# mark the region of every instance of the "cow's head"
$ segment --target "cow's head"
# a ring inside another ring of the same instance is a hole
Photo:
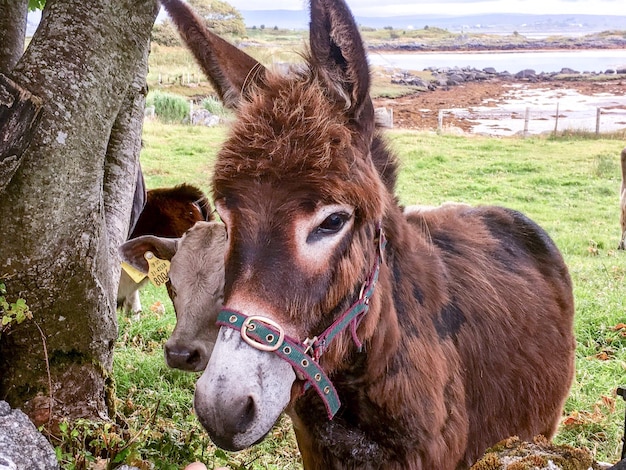
[[[218,329],[215,323],[219,310],[222,305],[224,286],[224,254],[226,243],[226,233],[223,224],[215,222],[198,222],[180,238],[166,238],[147,235],[130,240],[123,244],[119,250],[122,260],[144,273],[148,274],[148,264],[144,256],[149,250],[158,258],[171,261],[168,284],[168,293],[173,303],[177,319],[176,327],[164,347],[166,361],[169,367],[190,371],[201,371],[206,367],[217,337]]]

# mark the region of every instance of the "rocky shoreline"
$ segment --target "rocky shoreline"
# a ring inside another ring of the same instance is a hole
[[[423,91],[451,87],[470,82],[482,82],[495,80],[504,81],[528,82],[532,83],[554,81],[578,81],[591,80],[599,77],[609,80],[617,80],[626,79],[626,68],[620,69],[608,69],[603,72],[581,72],[568,68],[564,68],[558,72],[548,73],[544,72],[538,73],[532,69],[525,69],[513,74],[507,71],[498,72],[494,67],[488,67],[480,70],[472,67],[447,67],[437,68],[431,67],[425,70],[430,72],[432,78],[426,79],[407,71],[395,72],[391,77],[391,83],[415,87]]]
[[[460,34],[451,38],[429,41],[405,41],[399,40],[367,43],[368,51],[397,53],[398,52],[453,52],[476,51],[521,51],[544,50],[570,50],[593,49],[626,49],[626,33],[619,31],[576,37],[559,37],[540,39],[527,38],[521,35],[499,36],[485,36],[477,37],[470,35]]]
[[[370,41],[366,48],[371,52],[385,53],[446,52],[486,52],[584,50],[597,50],[626,49],[626,31],[606,31],[583,36],[571,37],[556,36],[540,39],[535,39],[516,34],[506,36],[494,35],[457,34],[452,36],[435,39],[417,40],[407,40],[399,39],[376,41]],[[470,82],[483,82],[492,80],[507,81],[521,81],[534,83],[552,81],[621,80],[626,78],[626,67],[615,69],[608,69],[602,72],[581,72],[568,68],[564,68],[558,72],[544,72],[538,73],[531,68],[512,72],[506,71],[497,71],[493,66],[480,69],[469,67],[431,67],[423,70],[431,73],[427,79],[424,74],[418,74],[407,71],[394,72],[390,82],[394,84],[412,86],[424,91],[454,86]]]

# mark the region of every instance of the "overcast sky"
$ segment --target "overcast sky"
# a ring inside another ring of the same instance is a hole
[[[459,15],[493,13],[573,14],[617,15],[626,16],[626,0],[347,0],[353,14],[360,16],[391,16],[407,14],[450,14]],[[239,10],[281,9],[300,10],[309,8],[307,0],[272,0],[268,2],[256,0],[225,0]]]

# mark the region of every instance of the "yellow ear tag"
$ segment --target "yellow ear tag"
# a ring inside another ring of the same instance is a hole
[[[126,262],[122,262],[121,264],[122,268],[135,283],[140,283],[147,275]]]
[[[157,258],[152,252],[148,251],[144,255],[144,256],[148,263],[149,267],[148,276],[151,282],[157,287],[164,285],[168,281],[169,277],[170,261]]]

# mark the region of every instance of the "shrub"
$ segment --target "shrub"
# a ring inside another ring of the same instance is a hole
[[[228,109],[223,106],[222,102],[217,99],[213,97],[209,96],[202,101],[201,106],[212,114],[222,117],[227,117],[231,115],[231,113]]]
[[[155,107],[155,114],[162,122],[171,123],[181,122],[189,117],[190,106],[186,99],[180,96],[169,93],[161,92],[149,92],[146,105]]]
[[[171,21],[167,19],[161,23],[156,23],[153,28],[151,34],[151,42],[158,44],[165,46],[183,46],[179,35]]]

